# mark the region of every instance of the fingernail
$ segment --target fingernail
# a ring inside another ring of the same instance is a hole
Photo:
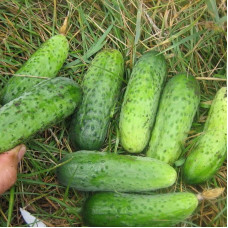
[[[24,155],[26,151],[26,147],[23,143],[20,148],[17,156],[18,156],[18,162],[20,162]]]

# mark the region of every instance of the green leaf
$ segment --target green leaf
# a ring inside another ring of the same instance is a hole
[[[102,48],[105,44],[105,40],[107,36],[111,30],[113,26],[113,22],[104,33],[97,41],[97,42],[93,44],[95,45],[92,45],[89,49],[81,58],[76,60],[72,62],[67,64],[65,67],[66,68],[71,68],[77,65],[83,61],[87,62],[89,58],[100,50],[102,49]]]
[[[136,28],[135,37],[134,44],[137,45],[140,37],[141,31],[141,25],[142,9],[142,2],[140,2],[138,9],[136,23]]]
[[[7,223],[7,227],[11,226],[11,224],[10,226],[12,218],[13,212],[14,203],[15,193],[15,186],[13,186],[10,190],[10,196],[9,203],[8,216]]]
[[[218,23],[220,18],[219,19],[218,9],[216,3],[216,1],[214,0],[206,0],[206,2],[208,9],[209,12],[212,16],[216,23]]]
[[[185,161],[185,158],[182,158],[180,159],[175,162],[175,166],[178,167],[183,165]]]
[[[222,17],[221,17],[218,22],[221,26],[222,25],[227,21],[227,16],[226,15]]]
[[[205,30],[195,33],[194,34],[189,36],[182,39],[178,42],[174,43],[173,41],[174,44],[169,47],[161,52],[162,53],[166,52],[167,51],[173,49],[178,46],[179,46],[184,43],[185,43],[190,40],[193,40],[195,38],[200,36],[200,35],[205,33],[207,31]]]

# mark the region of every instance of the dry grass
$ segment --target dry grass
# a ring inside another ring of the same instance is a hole
[[[118,48],[124,56],[126,64],[125,69],[125,83],[122,90],[122,95],[117,105],[115,115],[111,123],[105,143],[102,150],[122,150],[119,140],[117,130],[119,113],[125,88],[135,61],[145,51],[153,49],[163,52],[167,60],[169,68],[168,76],[171,77],[180,72],[187,72],[198,78],[201,88],[201,102],[186,144],[186,149],[183,153],[187,153],[202,130],[214,95],[219,88],[226,85],[226,0],[211,0],[207,1],[197,0],[192,1],[180,0],[154,0],[150,1],[122,0],[91,0],[77,1],[69,0],[49,1],[39,0],[35,1],[25,0],[18,0],[6,1],[2,0],[0,5],[0,89],[12,75],[45,40],[58,33],[58,29],[69,11],[69,26],[67,35],[70,45],[70,52],[67,60],[59,75],[72,78],[80,83],[94,54],[104,47]],[[49,226],[81,226],[80,208],[88,193],[79,192],[59,186],[55,177],[55,169],[58,162],[61,157],[72,150],[69,144],[67,128],[69,121],[66,120],[58,125],[37,135],[28,144],[28,152],[19,167],[18,181],[13,189],[0,197],[0,226],[26,226],[19,212],[19,207],[23,207],[45,222]],[[201,202],[194,214],[178,226],[226,226],[226,191],[217,200]],[[176,167],[179,177],[175,185],[161,192],[188,191],[197,193],[209,188],[227,187],[227,175],[226,162],[217,174],[209,181],[204,184],[195,186],[186,186],[182,181],[180,167]],[[107,29],[111,31],[106,34]]]

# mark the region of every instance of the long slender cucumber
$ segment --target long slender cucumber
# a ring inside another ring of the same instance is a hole
[[[67,155],[59,162],[63,164],[57,168],[57,176],[60,183],[66,186],[74,187],[75,189],[85,191],[107,191],[130,192],[136,192],[149,191],[170,186],[176,181],[176,172],[172,167],[165,163],[158,160],[147,157],[132,156],[126,155],[120,155],[112,153],[108,153],[95,151],[79,151]]]
[[[164,56],[154,51],[150,51],[145,54],[138,60],[133,69],[125,94],[124,99],[121,110],[119,123],[121,144],[126,151],[133,153],[137,153],[141,152],[145,148],[148,143],[150,137],[156,114],[161,91],[164,81],[166,77],[166,62]]]
[[[66,78],[59,77],[59,78],[50,79],[40,83],[28,92],[26,92],[21,96],[9,102],[0,109],[0,152],[6,151],[21,143],[26,142],[31,136],[39,131],[44,129],[53,124],[55,124],[73,113],[81,98],[81,88],[73,80]]]
[[[185,181],[190,184],[196,184],[201,183],[211,178],[217,171],[223,163],[227,155],[227,88],[223,86],[217,93],[212,103],[204,129],[195,146],[187,158],[183,170],[183,176]]]
[[[173,226],[189,217],[197,207],[198,203],[197,197],[193,194],[187,192],[151,195],[115,193],[110,192],[106,193],[97,193],[88,198],[82,210],[82,214],[85,225],[89,226],[106,227],[160,227]]]
[[[13,76],[6,84],[2,92],[0,99],[1,103],[5,104],[14,99],[22,95],[25,91],[29,91],[31,89],[36,85],[46,79],[42,79],[43,77],[47,78],[51,78],[55,77],[62,66],[67,57],[68,53],[69,45],[67,40],[65,36],[61,34],[52,37],[43,44],[27,61],[15,74],[18,76]]]
[[[163,91],[159,105],[158,112],[156,117],[156,121],[154,126],[149,144],[147,151],[147,156],[172,164],[177,160],[181,153],[184,146],[184,143],[193,121],[193,119],[197,110],[200,99],[200,89],[197,80],[192,76],[184,74],[179,74],[170,79],[166,85]]]
[[[83,89],[83,100],[78,110],[73,117],[70,130],[70,138],[73,145],[81,149],[92,150],[100,149],[105,139],[110,121],[120,90],[123,79],[124,63],[122,55],[118,50],[112,49],[107,49],[98,53],[93,60],[84,78],[82,87]]]

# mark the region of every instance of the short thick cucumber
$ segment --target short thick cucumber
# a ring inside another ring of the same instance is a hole
[[[163,91],[160,102],[155,124],[153,128],[148,150],[147,151],[147,156],[161,160],[170,164],[172,164],[177,160],[181,153],[184,143],[184,142],[191,127],[194,116],[197,110],[200,99],[200,90],[197,80],[192,76],[188,76],[185,74],[179,74],[170,79],[166,85]]]
[[[137,192],[148,191],[167,187],[172,185],[176,179],[176,172],[172,167],[165,163],[151,158],[145,157],[133,156],[93,151],[79,151],[66,155],[61,161],[62,165],[57,168],[57,176],[60,183],[66,186],[70,186],[83,191],[107,191],[130,192]]]
[[[217,93],[211,106],[208,116],[208,118],[205,124],[204,130],[198,141],[188,157],[184,165],[183,171],[183,175],[186,182],[190,184],[195,184],[203,182],[211,178],[221,166],[224,161],[226,157],[227,145],[227,88],[223,86]]]
[[[0,110],[0,131],[1,135],[0,140],[0,152],[6,151],[21,143],[26,142],[28,138],[40,130],[45,129],[45,128],[62,120],[71,114],[72,114],[81,99],[81,89],[74,81],[66,78],[58,77],[60,78],[50,79],[42,82],[36,86],[30,92],[26,92],[21,96],[4,105]]]
[[[198,203],[197,197],[191,193],[176,193],[149,195],[144,195],[117,193],[113,193],[97,193],[88,198],[82,210],[82,214],[85,225],[95,227],[95,226],[102,227],[160,227],[173,226],[189,217],[197,207]]]
[[[67,39],[64,35],[59,34],[54,36],[45,42],[28,60],[15,74],[22,75],[20,76],[15,76],[10,79],[7,83],[4,88],[0,99],[3,104],[5,104],[21,95],[26,91],[28,91],[34,87],[37,84],[44,80],[38,77],[44,77],[51,78],[55,77],[62,66],[67,57],[69,47]]]
[[[74,146],[83,149],[93,150],[100,149],[105,139],[111,116],[119,94],[123,78],[124,64],[123,58],[120,52],[116,50],[112,49],[108,49],[102,51],[96,55],[89,68],[88,71],[84,77],[83,86],[82,84],[83,92],[83,99],[78,111],[73,118],[70,130],[71,141]]]
[[[155,117],[157,109],[159,99],[163,84],[166,77],[166,64],[164,56],[154,51],[150,51],[142,56],[137,62],[134,67],[127,87],[122,106],[120,116],[120,123],[119,123],[121,143],[125,150],[132,153],[138,153],[142,151],[146,146],[149,140]]]

